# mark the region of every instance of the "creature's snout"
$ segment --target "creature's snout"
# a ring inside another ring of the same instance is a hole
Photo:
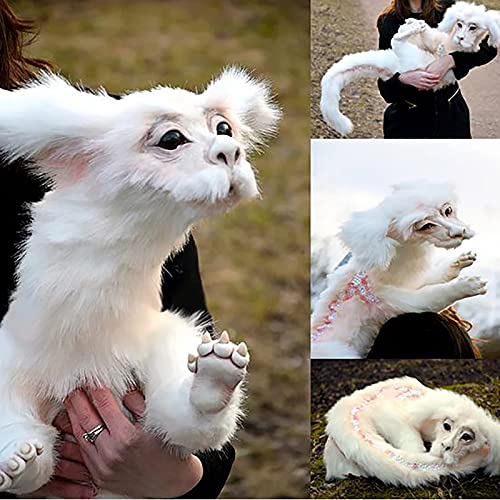
[[[444,452],[446,452],[451,451],[452,447],[452,442],[453,441],[450,440],[442,442],[442,448]]]
[[[210,148],[209,155],[210,161],[216,164],[224,164],[230,168],[234,167],[241,157],[242,151],[238,142],[231,137],[224,135],[217,135]]]
[[[453,223],[448,225],[448,230],[447,232],[449,237],[452,238],[468,239],[472,238],[476,233],[466,225],[457,219],[457,223]]]

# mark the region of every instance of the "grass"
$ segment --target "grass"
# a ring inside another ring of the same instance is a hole
[[[498,478],[491,478],[477,473],[460,479],[446,478],[436,485],[428,487],[414,489],[388,486],[376,479],[351,477],[341,481],[325,482],[325,470],[322,459],[324,444],[326,440],[324,416],[330,407],[341,397],[369,384],[392,377],[407,375],[417,377],[422,383],[434,387],[441,387],[468,395],[479,405],[488,410],[494,415],[500,415],[500,365],[496,360],[488,361],[423,360],[379,361],[360,361],[313,362],[312,371],[312,400],[311,423],[312,442],[311,455],[311,498],[498,498]]]
[[[81,81],[88,87],[105,86],[109,92],[119,93],[128,89],[147,88],[158,83],[199,88],[227,64],[243,64],[271,81],[284,112],[279,136],[254,163],[259,170],[264,200],[241,207],[224,218],[201,224],[195,231],[200,253],[202,272],[210,309],[221,328],[227,328],[236,339],[248,341],[252,356],[247,406],[248,417],[236,443],[238,457],[228,484],[222,494],[226,497],[303,497],[307,496],[308,468],[306,452],[309,448],[308,347],[309,231],[309,129],[308,110],[309,88],[309,2],[305,0],[290,2],[284,9],[281,1],[247,0],[183,0],[155,1],[110,0],[52,1],[19,0],[12,3],[18,13],[33,18],[40,28],[40,37],[28,52],[51,60],[73,81]]]

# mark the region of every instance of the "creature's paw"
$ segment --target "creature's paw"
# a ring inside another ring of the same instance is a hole
[[[208,376],[221,382],[233,388],[244,378],[249,360],[247,345],[243,342],[238,345],[231,343],[227,332],[223,332],[219,340],[213,341],[208,333],[205,333],[202,338],[202,342],[198,347],[198,356],[189,355],[188,360],[188,366],[189,370],[201,377]]]
[[[191,399],[194,404],[204,411],[211,412],[219,411],[226,405],[235,389],[244,378],[246,374],[246,368],[249,362],[248,346],[243,342],[238,345],[231,343],[227,332],[223,332],[219,340],[213,341],[208,333],[203,334],[202,342],[198,347],[198,356],[190,354],[188,358],[188,369],[195,374]]]
[[[476,276],[477,277],[467,277],[459,278],[456,283],[460,296],[459,298],[474,297],[472,296],[483,295],[487,293],[487,282],[481,278]]]
[[[439,44],[436,50],[436,55],[439,57],[443,57],[449,54],[448,53],[444,44]]]
[[[11,493],[19,494],[28,493],[37,490],[49,480],[52,473],[52,456],[47,457],[47,454],[51,454],[51,450],[45,450],[40,441],[34,439],[19,443],[8,447],[2,452],[0,460],[0,492],[7,491]]]
[[[406,38],[413,35],[421,33],[427,30],[429,27],[424,21],[410,18],[402,25],[401,25],[398,31],[393,38],[396,39]]]
[[[453,262],[451,267],[456,269],[461,270],[472,265],[476,260],[477,259],[477,255],[475,253],[471,252],[467,252],[467,253],[462,254]]]
[[[462,270],[472,265],[476,261],[477,255],[471,251],[466,253],[462,254],[450,264],[447,273],[447,279],[450,280],[457,278]]]

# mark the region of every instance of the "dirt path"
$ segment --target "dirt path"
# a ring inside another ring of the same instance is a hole
[[[374,49],[377,45],[376,20],[378,15],[388,4],[388,0],[362,0],[343,2],[336,0],[313,0],[312,5],[312,92],[311,105],[312,137],[336,137],[335,133],[328,128],[322,121],[318,108],[319,96],[319,82],[322,75],[332,62],[340,59],[344,54],[362,50]],[[484,67],[473,70],[460,84],[471,112],[472,135],[476,138],[500,138],[500,113],[491,112],[492,106],[500,102],[500,56]],[[356,126],[352,137],[382,137],[382,115],[385,105],[373,81],[355,83],[344,90],[341,105]],[[500,9],[500,0],[492,0],[483,2],[490,8]],[[363,40],[359,40],[359,35],[362,31],[366,34]],[[335,45],[331,37],[337,35]],[[344,23],[346,16],[351,22]],[[321,17],[315,20],[315,15]]]

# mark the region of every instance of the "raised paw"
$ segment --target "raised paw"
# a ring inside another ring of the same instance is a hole
[[[424,32],[429,26],[423,21],[410,18],[406,20],[405,24],[401,25],[398,31],[393,38],[399,39],[397,38],[405,38],[412,35]]]
[[[447,55],[448,53],[444,44],[439,44],[436,50],[436,55],[439,57],[443,57]]]
[[[209,333],[205,333],[202,338],[202,343],[197,347],[198,356],[191,354],[188,357],[188,367],[191,372],[196,373],[200,362],[200,358],[208,357],[213,353],[213,357],[231,361],[234,366],[240,370],[244,370],[249,362],[249,356],[246,344],[243,342],[237,345],[231,342],[228,334],[225,330],[218,340],[212,341]]]
[[[46,482],[50,476],[50,471],[47,475],[47,467],[43,467],[40,462],[42,461],[43,447],[36,439],[32,441],[28,441],[15,445],[9,456],[3,458],[0,464],[0,492],[7,491],[14,493],[27,493],[36,490]]]
[[[195,374],[192,398],[194,404],[201,407],[206,411],[218,411],[226,405],[235,389],[244,378],[246,374],[246,368],[249,362],[249,355],[247,347],[244,342],[237,345],[231,342],[227,332],[223,332],[218,340],[212,340],[209,334],[205,333],[197,349],[197,355],[189,354],[188,359],[188,369]]]
[[[471,252],[466,253],[462,254],[449,264],[446,270],[445,278],[450,281],[458,277],[461,271],[466,268],[470,266],[475,262],[477,257],[475,253]]]
[[[467,277],[459,278],[456,284],[459,290],[460,298],[472,297],[479,295],[483,295],[487,293],[487,281],[486,281],[479,277],[475,276],[476,277]]]
[[[477,257],[476,253],[471,252],[467,252],[467,253],[462,254],[452,263],[452,267],[460,269],[460,270],[470,266],[476,261]]]

